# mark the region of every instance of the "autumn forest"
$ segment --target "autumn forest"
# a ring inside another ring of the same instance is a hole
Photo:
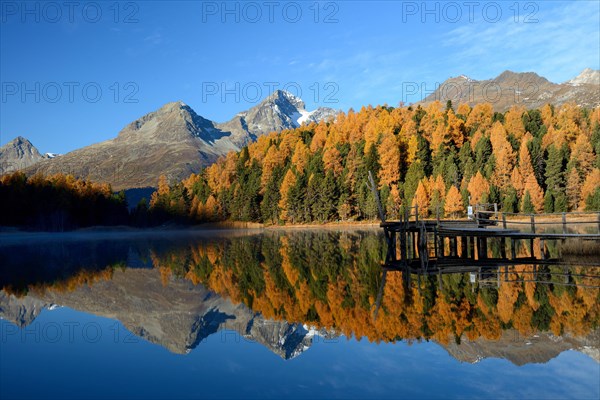
[[[160,177],[157,190],[148,201],[142,201],[128,213],[124,194],[112,194],[109,185],[92,183],[71,176],[29,177],[17,172],[0,178],[1,208],[15,211],[1,216],[0,225],[27,226],[49,230],[61,230],[85,226],[127,224],[144,227],[172,221],[183,224],[229,220],[258,222],[268,224],[294,224],[373,220],[377,218],[377,205],[367,185],[368,172],[373,172],[388,219],[398,218],[407,206],[418,205],[421,216],[463,216],[468,204],[497,203],[504,212],[543,213],[600,209],[600,109],[589,110],[572,104],[529,110],[516,106],[504,113],[494,112],[492,104],[484,103],[473,106],[435,102],[423,107],[364,107],[358,112],[352,110],[338,115],[335,121],[316,123],[262,136],[239,152],[232,152],[212,165],[180,182],[172,182],[165,176]]]
[[[468,204],[499,203],[504,212],[542,213],[600,209],[600,108],[590,111],[571,104],[556,108],[548,105],[538,111],[515,107],[503,114],[494,112],[491,104],[479,104],[472,108],[463,103],[455,111],[450,101],[444,106],[436,101],[426,107],[364,107],[358,112],[340,113],[334,122],[315,123],[292,130],[265,135],[238,153],[231,153],[203,171],[179,183],[171,184],[162,176],[149,208],[156,213],[192,218],[198,221],[235,220],[268,223],[302,223],[376,219],[377,207],[367,184],[368,171],[374,173],[387,216],[397,219],[405,207],[417,204],[423,217],[435,214],[461,216]]]

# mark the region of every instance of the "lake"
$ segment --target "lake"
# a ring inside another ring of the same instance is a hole
[[[600,398],[600,280],[596,269],[578,265],[541,267],[533,280],[527,266],[517,266],[498,274],[451,274],[440,276],[409,276],[399,271],[381,271],[386,249],[382,233],[377,229],[332,229],[68,233],[51,235],[25,234],[0,236],[0,398],[381,398]]]

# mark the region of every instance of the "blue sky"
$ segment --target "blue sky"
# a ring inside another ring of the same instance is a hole
[[[534,71],[554,82],[564,82],[588,67],[600,70],[600,1],[557,2],[553,1],[494,2],[328,1],[184,2],[138,1],[79,2],[71,8],[63,2],[18,2],[1,0],[0,12],[0,79],[2,86],[0,105],[0,146],[19,135],[27,137],[43,152],[64,152],[114,137],[126,124],[170,101],[183,100],[199,114],[214,121],[224,121],[266,97],[273,88],[286,88],[304,98],[308,109],[323,106],[358,109],[363,105],[417,101],[449,77],[464,74],[476,79],[489,79],[507,69],[519,72]],[[424,88],[423,92],[408,96],[406,87],[415,83]]]

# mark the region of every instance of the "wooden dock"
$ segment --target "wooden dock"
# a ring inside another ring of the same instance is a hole
[[[376,183],[369,170],[369,186],[375,199],[387,243],[387,254],[383,265],[384,271],[397,270],[427,274],[470,272],[520,265],[561,265],[568,267],[571,263],[567,263],[560,258],[550,258],[546,242],[573,239],[592,241],[595,255],[591,260],[576,262],[579,266],[600,267],[600,212],[580,212],[545,214],[522,214],[499,212],[497,204],[476,205],[469,219],[440,219],[438,210],[436,219],[419,219],[418,206],[407,208],[400,221],[386,221],[386,216],[380,201]],[[519,256],[517,249],[525,241],[528,251],[526,256]],[[492,256],[490,250],[492,241],[497,242],[497,249],[499,254]],[[581,227],[587,227],[589,232],[581,232]],[[536,253],[536,242],[539,247]]]
[[[381,213],[383,221],[382,226],[388,246],[384,267],[388,270],[398,269],[431,273],[466,272],[486,267],[493,268],[522,264],[539,265],[562,265],[560,258],[549,258],[547,246],[547,241],[563,241],[574,238],[592,242],[597,248],[600,255],[600,213],[571,213],[528,215],[519,215],[520,219],[514,220],[514,214],[477,210],[472,219],[459,220],[431,219],[419,219],[418,207],[410,208],[415,212],[406,213],[400,221],[385,221],[385,216]],[[593,232],[577,233],[575,228],[585,224],[590,226]],[[526,243],[527,256],[519,255],[518,248]],[[496,256],[491,256],[491,242],[495,242]],[[593,266],[600,266],[600,256],[593,262]],[[552,230],[544,229],[552,226]],[[528,218],[525,223],[523,217]]]

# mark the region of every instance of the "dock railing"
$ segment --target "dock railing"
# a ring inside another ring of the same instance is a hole
[[[504,212],[482,211],[476,211],[476,221],[479,226],[492,225],[499,225],[504,229],[514,228],[533,233],[546,233],[550,230],[564,234],[575,233],[577,227],[588,227],[591,232],[600,234],[600,212],[567,212],[551,213],[531,214]]]

